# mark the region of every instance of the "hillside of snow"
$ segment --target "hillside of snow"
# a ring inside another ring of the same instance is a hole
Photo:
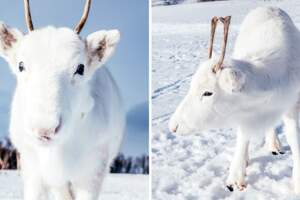
[[[101,196],[101,200],[137,200],[148,199],[148,186],[149,188],[148,180],[148,176],[142,175],[123,175],[109,174],[105,180]],[[23,199],[22,196],[23,193],[22,188],[22,181],[20,176],[17,171],[5,171],[1,170],[0,173],[0,200],[19,200]]]
[[[152,6],[159,6],[174,5],[179,4],[194,3],[204,2],[211,1],[221,1],[219,0],[152,0]]]
[[[153,59],[152,76],[152,186],[152,197],[156,200],[179,200],[186,199],[190,200],[205,199],[243,199],[247,200],[260,199],[279,199],[283,200],[300,199],[300,197],[293,195],[292,176],[292,164],[291,153],[283,133],[278,133],[286,154],[274,156],[263,147],[264,143],[262,138],[251,142],[249,152],[250,164],[247,168],[247,190],[230,192],[226,188],[225,182],[228,174],[229,165],[233,156],[236,138],[235,130],[219,130],[203,132],[198,132],[185,136],[172,135],[168,130],[168,122],[171,114],[187,92],[191,78],[199,63],[207,59],[208,40],[210,29],[209,23],[212,16],[221,16],[232,15],[232,22],[230,29],[227,56],[231,52],[240,25],[244,17],[250,10],[259,6],[270,5],[280,7],[290,15],[296,25],[300,29],[300,2],[291,0],[281,1],[220,1],[216,2],[153,7],[153,20],[152,55]],[[216,53],[220,53],[222,31],[218,28],[214,49]]]

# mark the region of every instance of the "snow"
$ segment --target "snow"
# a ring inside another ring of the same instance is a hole
[[[225,183],[228,173],[229,164],[233,156],[236,136],[234,130],[218,130],[203,132],[196,132],[186,136],[180,136],[169,133],[167,126],[168,120],[178,104],[187,92],[191,78],[199,63],[207,58],[207,52],[209,33],[209,23],[212,16],[221,16],[232,15],[232,24],[230,28],[228,55],[232,50],[234,41],[240,24],[247,13],[253,8],[264,5],[279,6],[289,14],[299,29],[300,27],[300,1],[222,1],[216,2],[153,7],[152,46],[152,120],[152,199],[163,200],[168,199],[177,200],[186,199],[190,200],[203,199],[287,199],[300,199],[293,194],[292,178],[292,164],[291,153],[283,133],[278,133],[286,154],[274,156],[263,147],[263,142],[261,138],[254,140],[250,145],[250,164],[247,168],[247,187],[245,191],[239,191],[229,192],[226,188]],[[222,30],[218,29],[214,48],[218,54],[220,50]]]
[[[152,0],[152,6],[158,6],[173,5],[179,4],[194,3],[198,3],[208,1],[206,0]]]
[[[147,199],[148,195],[148,176],[144,175],[136,175],[114,174],[109,174],[105,180],[102,193],[101,194],[101,200],[115,200],[113,199],[120,200],[118,199],[127,200],[136,200]],[[0,170],[0,200],[22,200],[22,181],[18,171],[8,171]]]

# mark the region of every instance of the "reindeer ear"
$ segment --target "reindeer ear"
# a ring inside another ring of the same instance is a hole
[[[23,35],[19,30],[12,28],[11,28],[3,23],[1,21],[0,23],[0,56],[1,56],[6,59],[6,61],[10,63],[10,64],[14,64],[16,59],[16,51],[18,42],[22,39]]]
[[[103,64],[104,64],[113,53],[116,47],[116,46],[120,39],[120,34],[118,30],[110,30],[108,31],[98,31],[89,35],[87,38],[87,45],[89,58],[89,62],[88,63],[92,66]]]
[[[245,74],[241,71],[237,69],[229,68],[225,68],[220,71],[219,80],[220,87],[224,90],[229,93],[232,93],[241,91],[245,83]]]

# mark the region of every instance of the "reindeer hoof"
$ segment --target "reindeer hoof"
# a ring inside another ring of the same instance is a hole
[[[244,191],[246,189],[246,185],[244,184],[237,184],[237,183],[233,185],[226,185],[227,189],[231,192],[235,191],[234,190],[234,188],[238,189],[240,191]]]
[[[244,191],[246,189],[246,185],[238,185],[239,192],[240,191]]]
[[[281,151],[273,151],[271,152],[273,155],[284,154],[286,153],[282,151]]]
[[[228,185],[226,186],[229,191],[232,192],[234,191],[233,185]]]

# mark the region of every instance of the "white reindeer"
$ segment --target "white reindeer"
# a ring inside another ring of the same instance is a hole
[[[113,53],[120,37],[118,30],[102,30],[91,34],[85,39],[81,38],[79,34],[87,19],[92,0],[87,0],[82,18],[74,31],[68,28],[56,28],[51,26],[34,30],[30,13],[29,0],[24,0],[26,19],[29,33],[25,35],[16,29],[11,28],[0,22],[0,53],[7,61],[17,80],[17,84],[12,104],[10,128],[10,136],[13,143],[20,153],[21,158],[21,171],[24,183],[24,200],[39,200],[47,196],[53,197],[58,200],[94,200],[98,199],[100,188],[104,177],[109,168],[111,162],[118,152],[122,138],[125,121],[118,89],[110,73],[103,65]]]
[[[230,21],[230,17],[220,18],[224,25],[224,39],[221,57],[218,61],[211,57],[214,34],[218,18],[213,18],[209,54],[209,59],[202,64],[194,75],[192,79],[189,91],[172,116],[169,125],[170,130],[174,132],[188,133],[192,130],[203,130],[226,127],[238,128],[236,151],[230,168],[227,184],[228,190],[233,191],[235,187],[241,190],[245,188],[245,173],[248,160],[248,145],[251,137],[267,134],[266,142],[274,153],[279,152],[280,145],[273,129],[282,119],[285,125],[285,133],[293,155],[293,173],[294,189],[296,193],[300,194],[300,140],[298,119],[299,103],[300,61],[300,33],[288,15],[279,8],[268,7],[266,8],[257,8],[249,13],[242,24],[237,38],[232,56],[223,65]]]

